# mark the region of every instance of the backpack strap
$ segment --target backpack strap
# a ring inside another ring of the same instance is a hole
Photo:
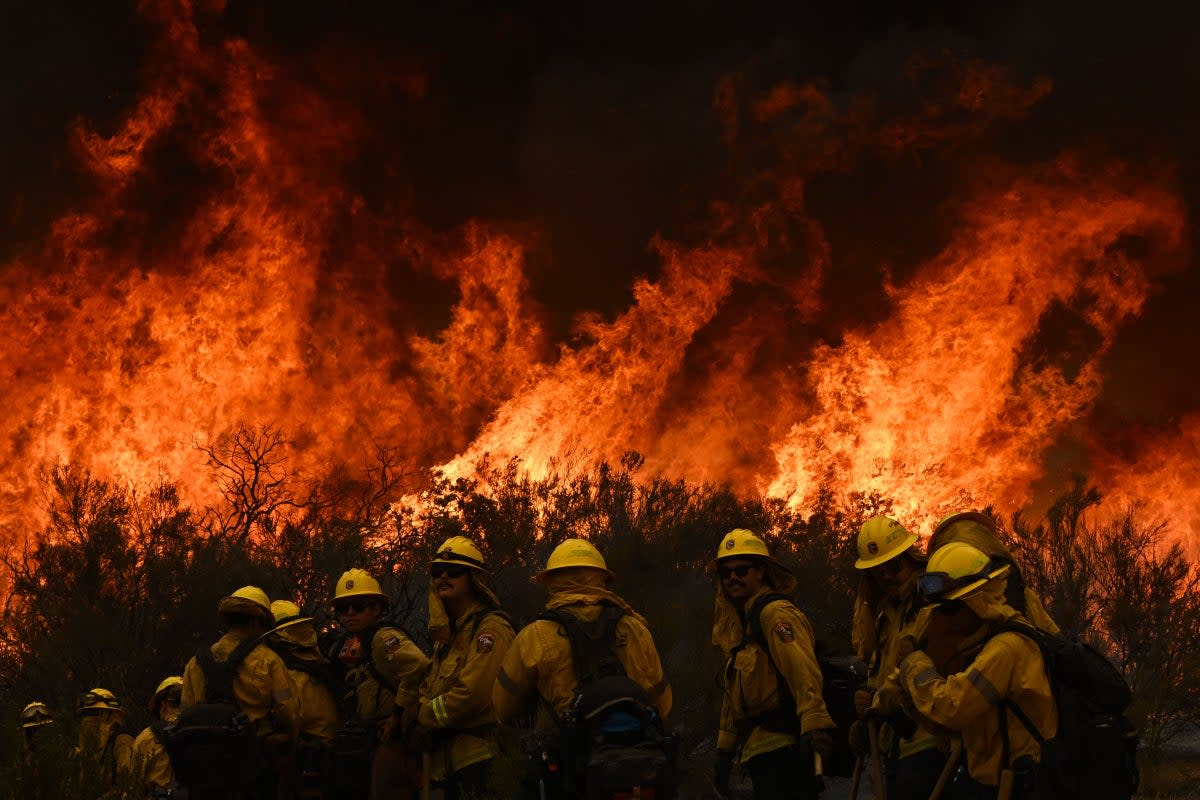
[[[757,598],[745,615],[749,632],[749,639],[744,641],[737,649],[741,649],[750,641],[757,643],[765,654],[770,665],[776,674],[779,705],[774,709],[751,719],[756,725],[773,732],[790,731],[796,727],[797,719],[795,707],[795,699],[785,677],[772,656],[767,639],[762,628],[761,615],[766,606],[778,600],[792,601],[786,594],[771,592]]]
[[[1038,743],[1040,747],[1045,748],[1047,741],[1033,722],[1014,701],[1006,697],[998,704],[999,722],[999,729],[1002,745],[1002,765],[1011,766],[1011,750],[1007,722],[1007,712],[1011,709],[1023,727]],[[1044,645],[1044,638],[1047,634],[1029,625],[1009,620],[1001,623],[983,641],[983,645],[1002,633],[1015,633],[1029,639],[1035,643],[1043,660],[1043,668],[1046,669],[1046,653]]]
[[[324,686],[331,689],[334,687],[334,677],[330,665],[326,662],[302,658],[289,648],[282,647],[275,650],[288,670],[305,673]]]
[[[585,621],[562,608],[542,612],[537,618],[552,621],[562,626],[569,640],[577,684],[577,694],[587,685],[600,678],[617,675],[626,676],[626,672],[615,651],[617,625],[625,614],[624,610],[614,605],[604,604],[599,616],[593,621]]]
[[[196,657],[205,679],[205,703],[228,703],[238,706],[233,690],[233,684],[239,669],[245,659],[260,643],[259,638],[250,638],[240,643],[223,663],[216,661],[210,646],[201,647],[197,652]]]

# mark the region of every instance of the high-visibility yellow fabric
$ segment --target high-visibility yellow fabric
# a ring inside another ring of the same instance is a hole
[[[1006,699],[1016,704],[1030,719],[1046,739],[1057,734],[1057,713],[1040,650],[1035,642],[1017,633],[1005,632],[988,639],[976,656],[959,671],[943,677],[925,652],[915,651],[901,663],[896,679],[910,697],[917,713],[933,724],[961,734],[968,771],[975,780],[989,786],[998,786],[1003,765],[999,705]],[[997,581],[994,587],[984,587],[963,600],[986,622],[978,637],[969,637],[975,641],[987,637],[995,626],[1007,620],[1030,624],[1002,601],[1002,585]],[[1010,710],[1007,717],[1011,761],[1026,754],[1040,760],[1040,746]]]
[[[119,731],[120,720],[117,716],[102,714],[83,717],[80,721],[77,752],[80,756],[84,782],[91,785],[106,786],[116,785],[131,773],[133,765],[133,737]]]
[[[365,660],[351,670],[346,679],[356,688],[357,709],[360,719],[367,723],[382,723],[397,706],[404,708],[416,702],[419,687],[429,664],[429,659],[412,641],[404,631],[398,628],[388,626],[377,629],[371,637],[370,656],[375,668],[386,682],[380,682],[372,672]],[[397,687],[395,693],[384,683],[389,683]]]
[[[150,726],[140,732],[133,742],[132,759],[136,785],[143,787],[147,794],[156,788],[165,788],[174,781],[174,775],[166,748]],[[166,721],[174,721],[175,716]]]
[[[912,642],[919,638],[927,624],[930,609],[918,607],[916,585],[921,572],[917,570],[901,590],[899,599],[894,599],[876,589],[867,575],[863,575],[855,605],[852,634],[853,643],[857,657],[868,665],[867,688],[879,689],[886,677],[894,672],[903,658],[912,651]],[[911,737],[895,742],[891,728],[885,725],[881,732],[880,747],[889,752],[895,743],[898,758],[904,758],[938,745],[938,739],[932,732],[920,726]],[[925,560],[922,554],[920,562]]]
[[[822,692],[822,676],[814,651],[814,639],[808,618],[790,601],[782,599],[766,604],[759,619],[768,650],[750,638],[748,626],[743,619],[743,647],[724,651],[728,658],[723,681],[723,699],[717,745],[722,751],[740,747],[739,758],[742,764],[759,755],[795,743],[803,733],[836,727],[825,707]],[[753,723],[752,719],[776,709],[780,702],[779,674],[783,678],[794,699],[798,726],[794,732],[769,731]],[[765,585],[745,603],[747,610],[761,596],[773,590]]]
[[[938,529],[928,543],[927,552],[931,554],[941,547],[951,542],[961,542],[972,545],[990,556],[997,557],[1012,565],[1019,575],[1019,570],[1012,555],[993,530],[979,521],[964,519]],[[1026,586],[1023,593],[1024,605],[1023,616],[1038,629],[1048,633],[1059,634],[1060,629],[1050,616],[1039,598],[1033,590]],[[1005,591],[1009,581],[1017,581],[1018,577],[1005,578]]]
[[[240,710],[254,723],[257,734],[263,736],[278,732],[294,737],[298,729],[299,709],[295,684],[280,658],[264,642],[250,651],[240,666],[233,682],[234,698]],[[205,676],[195,656],[185,666],[181,699],[183,709],[205,701]],[[210,648],[215,661],[224,662],[243,641],[241,634],[230,631],[223,636]]]
[[[449,642],[437,646],[420,690],[420,706],[417,718],[420,724],[437,732],[431,761],[433,779],[441,780],[463,768],[495,757],[497,750],[493,728],[495,719],[492,706],[492,692],[501,665],[515,634],[509,620],[498,614],[485,614],[492,608],[476,601],[452,626]]]
[[[329,688],[306,671],[294,669],[288,669],[296,686],[299,710],[299,730],[302,738],[309,741],[316,741],[328,746],[333,746],[339,724],[339,715],[336,701]]]
[[[577,686],[569,640],[563,635],[560,624],[547,620],[535,620],[517,634],[504,658],[492,695],[496,717],[506,723],[526,710],[531,699],[540,698],[536,724],[542,728],[550,727],[570,706]],[[586,621],[596,620],[606,603],[616,602],[627,612],[617,624],[615,649],[628,677],[644,689],[665,721],[672,707],[672,693],[651,634],[644,619],[629,608],[628,603],[603,587],[605,574],[597,570],[566,569],[553,571],[544,579],[549,595],[546,609],[562,609]]]

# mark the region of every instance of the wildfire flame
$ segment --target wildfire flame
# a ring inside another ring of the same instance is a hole
[[[772,187],[766,200],[714,202],[711,232],[698,244],[655,239],[660,273],[636,281],[630,307],[611,318],[581,315],[571,342],[555,343],[544,327],[526,275],[526,238],[478,220],[449,235],[433,235],[400,209],[369,204],[344,178],[366,132],[357,114],[237,40],[202,42],[190,7],[163,2],[144,9],[163,31],[146,91],[111,135],[81,125],[75,138],[80,162],[96,181],[96,197],[58,220],[46,239],[0,269],[0,329],[4,336],[0,491],[16,517],[35,515],[38,468],[63,458],[136,481],[176,475],[196,503],[212,492],[193,444],[213,440],[240,425],[280,424],[294,440],[293,468],[316,473],[335,463],[361,464],[379,442],[398,446],[408,462],[467,476],[481,457],[519,458],[534,475],[574,460],[612,459],[638,449],[652,471],[782,497],[803,508],[823,485],[842,493],[880,491],[910,523],[963,505],[1023,506],[1045,471],[1046,451],[1085,419],[1104,387],[1102,361],[1126,322],[1141,312],[1161,263],[1177,260],[1185,245],[1183,209],[1170,185],[1114,164],[1101,171],[1069,157],[992,182],[954,212],[954,231],[940,251],[903,280],[887,279],[888,315],[823,339],[804,327],[822,315],[821,291],[837,264],[819,224],[804,207],[807,178],[850,168],[859,153],[909,153],[975,135],[996,119],[1017,117],[1051,90],[1046,81],[1014,89],[991,67],[952,70],[949,110],[926,103],[914,117],[892,117],[860,100],[844,108],[818,87],[781,84],[757,95],[734,79],[718,86],[716,106],[731,147],[769,148],[780,161],[753,178]],[[1096,450],[1094,478],[1113,499],[1146,499],[1193,547],[1200,538],[1200,418],[1192,416],[1177,435],[1148,441],[1120,463]],[[421,297],[396,295],[406,271],[457,285],[457,299],[432,334]],[[186,165],[170,215],[145,206],[181,168]],[[1046,344],[1064,325],[1076,337],[1063,346]],[[406,85],[418,97],[426,87],[416,74]]]

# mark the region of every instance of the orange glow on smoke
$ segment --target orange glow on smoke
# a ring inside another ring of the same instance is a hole
[[[956,230],[938,254],[886,290],[892,306],[885,319],[848,327],[836,343],[791,340],[794,328],[822,313],[821,291],[837,259],[803,205],[807,175],[850,168],[857,150],[897,155],[976,135],[994,119],[1014,118],[1050,91],[1048,82],[1007,90],[1001,72],[970,65],[952,74],[951,114],[926,103],[913,118],[877,120],[865,100],[842,112],[821,89],[784,84],[749,100],[747,119],[737,118],[738,81],[718,86],[717,107],[732,146],[753,135],[747,128],[799,115],[774,142],[782,152],[774,199],[739,213],[732,202],[715,204],[712,237],[693,246],[657,238],[660,273],[636,281],[630,307],[610,318],[582,317],[570,344],[550,342],[529,293],[523,240],[477,221],[448,236],[432,236],[400,211],[373,212],[343,177],[364,133],[360,117],[236,41],[202,45],[189,11],[164,2],[147,8],[164,35],[145,92],[110,136],[79,126],[76,153],[97,184],[97,198],[58,220],[47,240],[0,269],[0,371],[6,390],[0,405],[0,496],[16,518],[37,517],[37,469],[64,458],[140,484],[162,474],[181,480],[188,500],[208,503],[214,490],[195,446],[247,425],[276,424],[293,440],[290,469],[315,476],[335,465],[362,466],[380,443],[396,446],[407,463],[467,476],[481,457],[520,458],[532,474],[641,451],[650,471],[782,497],[803,509],[824,483],[842,493],[878,491],[895,499],[899,515],[916,525],[947,509],[995,503],[1005,513],[1027,503],[1049,447],[1088,414],[1103,387],[1101,362],[1126,321],[1139,314],[1151,288],[1148,260],[1174,260],[1184,247],[1183,212],[1175,193],[1126,170],[1083,168],[1066,157],[1038,171],[997,179],[952,214]],[[1097,468],[1096,479],[1115,497],[1148,497],[1181,536],[1200,537],[1199,424],[1193,416],[1177,437],[1149,444],[1132,464]],[[170,178],[158,165],[167,147],[181,149],[206,180],[178,187],[187,222],[163,232],[147,222],[137,194]],[[457,287],[457,299],[434,334],[419,322],[423,300],[384,289],[397,261]],[[1055,314],[1068,316],[1089,341],[1068,356],[1047,356],[1037,343]],[[781,271],[773,220],[782,216],[798,227]],[[735,296],[750,286],[771,300],[747,303]],[[1149,241],[1151,256],[1132,256],[1129,239]],[[406,85],[420,95],[425,83],[416,75]]]

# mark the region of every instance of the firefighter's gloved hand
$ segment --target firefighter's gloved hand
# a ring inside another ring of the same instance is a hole
[[[731,750],[718,750],[713,773],[713,790],[715,795],[723,800],[729,797],[731,775],[735,753]]]
[[[832,735],[829,730],[815,730],[807,732],[803,736],[814,754],[819,754],[822,760],[825,764],[829,764],[832,760],[834,751],[834,743]]]
[[[854,695],[854,706],[857,717],[861,719],[866,715],[868,709],[870,708],[874,692],[868,689],[858,689]]]

